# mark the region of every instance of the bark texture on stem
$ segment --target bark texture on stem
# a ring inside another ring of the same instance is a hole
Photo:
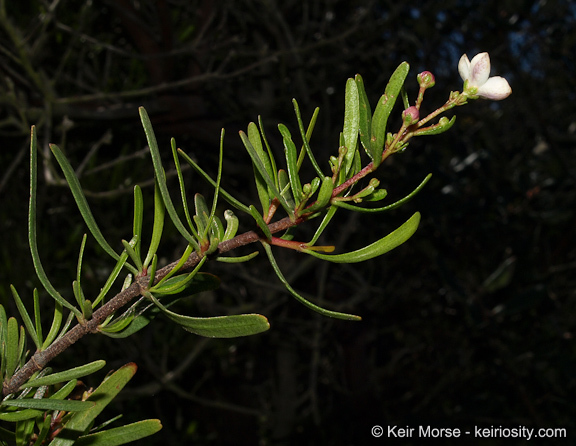
[[[21,386],[35,373],[43,369],[50,361],[88,333],[98,333],[98,326],[110,316],[139,296],[146,290],[150,278],[147,276],[137,277],[133,284],[118,294],[94,312],[91,319],[77,324],[63,336],[43,351],[38,351],[28,360],[26,364],[15,373],[10,380],[4,382],[2,392],[4,396],[17,392]],[[248,231],[218,245],[217,253],[221,254],[255,242],[261,239],[262,235],[254,231]],[[272,233],[276,233],[302,223],[305,219],[301,218],[293,221],[287,217],[283,219],[268,225]],[[195,252],[189,256],[180,271],[184,272],[195,267],[202,258]],[[154,284],[166,276],[179,262],[175,261],[155,272]]]

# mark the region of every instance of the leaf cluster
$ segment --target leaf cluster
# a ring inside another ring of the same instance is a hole
[[[286,248],[334,263],[354,263],[368,260],[388,252],[408,240],[418,227],[421,215],[417,212],[398,228],[382,238],[352,252],[333,254],[335,247],[316,245],[337,212],[343,210],[365,213],[384,212],[402,205],[423,188],[430,175],[406,197],[385,206],[373,207],[388,196],[373,174],[389,155],[405,149],[411,137],[426,133],[439,133],[448,129],[454,121],[441,121],[435,126],[420,129],[434,114],[412,128],[403,125],[398,133],[388,132],[388,120],[399,96],[409,106],[403,88],[409,69],[408,63],[402,63],[394,72],[373,113],[360,75],[346,82],[344,122],[337,153],[328,160],[329,173],[324,172],[311,147],[312,136],[319,111],[315,110],[309,123],[305,126],[297,101],[293,100],[300,141],[300,150],[286,124],[277,125],[284,147],[283,168],[276,159],[260,118],[239,134],[252,164],[259,205],[245,204],[221,187],[224,155],[224,130],[221,134],[217,177],[213,178],[171,140],[171,150],[179,187],[178,200],[172,197],[151,120],[143,106],[139,109],[154,171],[153,225],[147,249],[143,244],[144,198],[140,186],[134,186],[132,234],[122,241],[122,251],[115,250],[102,232],[92,212],[77,175],[64,153],[56,144],[49,145],[52,155],[60,167],[80,213],[92,237],[115,264],[99,292],[92,296],[82,286],[84,257],[87,235],[82,238],[72,290],[74,304],[55,288],[46,274],[38,249],[36,204],[37,196],[38,145],[36,127],[32,126],[30,149],[30,189],[28,231],[29,244],[35,271],[43,287],[56,303],[52,323],[46,337],[42,326],[38,290],[33,291],[33,314],[29,313],[14,286],[12,292],[24,325],[20,326],[0,306],[1,376],[4,384],[1,420],[17,422],[15,432],[4,431],[5,437],[19,444],[43,444],[50,438],[54,445],[81,444],[121,444],[150,434],[161,428],[157,420],[148,420],[119,428],[94,432],[93,420],[132,377],[136,369],[130,364],[112,374],[93,392],[89,391],[78,401],[69,398],[78,378],[95,372],[106,364],[98,361],[55,374],[46,366],[50,360],[86,334],[96,332],[115,338],[127,337],[147,326],[159,313],[188,331],[201,336],[225,338],[253,335],[269,329],[268,318],[259,314],[230,314],[208,317],[177,314],[170,307],[181,299],[218,288],[221,279],[201,270],[209,260],[236,263],[250,261],[259,251],[239,257],[224,255],[238,247],[259,242],[280,281],[294,298],[306,307],[325,316],[349,320],[360,320],[359,316],[326,309],[310,301],[293,288],[280,269],[272,247]],[[166,266],[159,266],[158,254],[167,216],[187,245],[179,258]],[[215,189],[211,202],[198,193],[189,205],[180,158],[187,163]],[[232,209],[225,210],[221,219],[218,214],[220,199],[251,218],[253,230],[238,235],[239,219]],[[294,228],[314,218],[320,221],[310,241],[302,242],[294,239]],[[302,166],[305,161],[310,163],[314,176],[309,180],[304,179]],[[26,332],[34,344],[36,353],[28,360]],[[111,290],[123,275],[120,292],[114,295]],[[64,311],[70,312],[64,321]]]

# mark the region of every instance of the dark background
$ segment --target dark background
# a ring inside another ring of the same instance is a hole
[[[222,289],[180,305],[179,310],[193,315],[254,311],[268,316],[272,329],[258,336],[231,340],[199,339],[161,318],[131,338],[119,341],[100,336],[88,336],[51,364],[56,368],[106,358],[108,370],[134,360],[141,369],[107,415],[123,412],[125,422],[160,417],[165,429],[142,444],[247,445],[315,444],[344,445],[384,444],[389,438],[371,439],[371,426],[426,426],[458,428],[491,427],[567,428],[568,439],[531,440],[529,444],[573,444],[575,433],[576,216],[576,108],[576,5],[567,1],[339,1],[248,0],[228,1],[1,1],[0,43],[0,302],[15,314],[8,285],[13,283],[28,303],[37,284],[26,244],[29,126],[35,123],[44,151],[50,141],[60,145],[81,173],[81,180],[103,232],[115,248],[131,234],[132,185],[141,184],[150,210],[152,170],[136,107],[146,105],[171,172],[169,137],[214,174],[221,127],[227,130],[224,186],[248,201],[256,202],[249,161],[236,132],[262,114],[275,149],[282,153],[275,126],[280,121],[297,131],[290,99],[297,98],[306,121],[318,105],[322,111],[311,144],[323,166],[336,149],[342,125],[345,80],[360,72],[373,105],[382,92],[391,73],[402,60],[412,64],[406,89],[415,98],[417,72],[428,69],[436,75],[436,87],[427,92],[423,110],[432,111],[463,85],[456,68],[460,55],[489,51],[493,73],[507,77],[514,94],[503,102],[478,101],[456,110],[458,118],[450,133],[415,140],[407,151],[389,159],[377,175],[393,201],[410,192],[430,172],[435,176],[414,200],[390,213],[367,217],[342,214],[322,241],[350,251],[378,239],[419,210],[424,219],[412,240],[384,257],[354,265],[330,265],[290,252],[277,252],[282,269],[295,287],[329,308],[362,315],[362,323],[332,320],[308,311],[288,296],[262,255],[249,264],[206,267],[222,277]],[[39,246],[49,277],[70,300],[81,235],[87,231],[52,159],[41,162],[39,209]],[[91,240],[85,253],[84,291],[96,295],[112,264]],[[160,252],[164,263],[178,258],[184,244],[169,225]],[[437,444],[528,444],[519,439],[475,439],[470,436]],[[211,193],[199,178],[187,171],[189,192]],[[396,442],[405,445],[436,444],[416,437]],[[298,239],[309,239],[313,227],[301,227]],[[86,380],[96,386],[103,375]],[[48,315],[53,305],[44,293]]]

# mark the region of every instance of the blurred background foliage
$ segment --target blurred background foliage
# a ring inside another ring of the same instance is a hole
[[[59,143],[78,170],[101,228],[118,249],[131,230],[133,184],[141,184],[150,206],[152,169],[136,110],[145,105],[169,160],[169,137],[210,172],[215,172],[220,127],[227,128],[224,187],[255,203],[249,160],[235,132],[261,113],[276,151],[282,148],[274,126],[280,121],[297,128],[290,101],[295,96],[307,120],[316,105],[322,108],[312,143],[320,161],[335,153],[342,122],[345,79],[362,73],[372,104],[380,96],[392,71],[404,59],[412,65],[407,86],[414,99],[416,73],[428,69],[436,75],[436,87],[428,92],[422,109],[432,111],[444,102],[450,90],[462,89],[456,66],[460,55],[489,51],[494,73],[508,78],[514,95],[499,104],[481,100],[459,110],[455,127],[447,134],[415,140],[407,151],[388,160],[378,176],[393,200],[410,192],[430,171],[434,178],[414,201],[382,217],[340,217],[323,242],[354,249],[399,226],[415,209],[423,213],[421,228],[408,243],[380,259],[356,265],[331,265],[291,252],[277,254],[293,286],[330,307],[364,316],[360,323],[331,320],[310,312],[287,297],[264,258],[237,266],[208,266],[223,279],[222,289],[182,305],[191,314],[217,314],[254,310],[268,316],[273,328],[266,334],[234,340],[198,339],[162,319],[131,338],[117,341],[96,335],[84,339],[55,361],[54,366],[105,358],[113,368],[133,360],[141,367],[130,388],[123,392],[116,408],[128,421],[158,416],[166,428],[146,444],[245,445],[290,444],[369,445],[372,424],[473,428],[477,426],[566,427],[569,436],[575,433],[576,219],[576,79],[576,4],[560,0],[455,0],[415,2],[382,1],[174,0],[0,0],[0,302],[10,308],[9,283],[29,298],[36,283],[26,243],[29,130],[35,123],[46,151],[48,142]],[[45,157],[39,191],[39,247],[51,280],[69,297],[82,233],[86,230],[52,160]],[[111,265],[90,242],[85,255],[85,291],[90,282],[96,295]],[[184,247],[174,230],[161,249],[164,262],[174,260]],[[188,170],[189,193],[210,191]],[[297,238],[306,239],[311,228],[302,227]],[[479,439],[483,446],[502,442]]]

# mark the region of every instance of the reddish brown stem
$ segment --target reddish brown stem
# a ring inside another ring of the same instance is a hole
[[[115,296],[108,302],[94,312],[91,319],[78,324],[43,351],[38,351],[29,359],[27,363],[14,374],[11,379],[3,383],[3,396],[19,391],[21,385],[25,383],[34,373],[43,369],[50,361],[87,334],[98,332],[98,326],[114,313],[137,297],[141,296],[149,285],[150,277],[142,276],[137,278],[133,284]],[[252,243],[264,238],[262,234],[252,231],[248,231],[218,245],[217,254],[221,254]],[[355,175],[337,187],[333,189],[332,197],[336,197],[342,192],[375,170],[374,163],[371,162]],[[298,225],[305,221],[310,215],[303,215],[293,220],[288,217],[267,225],[271,233],[276,233]],[[153,284],[157,283],[173,270],[179,261],[174,261],[156,272]],[[190,255],[181,268],[182,273],[196,266],[202,258],[195,252]],[[385,148],[382,155],[382,162],[393,152]],[[271,206],[270,219],[275,211],[275,206]]]
[[[361,179],[365,177],[377,169],[377,166],[375,169],[373,161],[368,164],[356,174],[334,189],[332,193],[332,197],[336,197],[342,192],[349,187],[355,184]],[[392,153],[389,148],[390,147],[385,147],[382,154],[381,163]]]
[[[336,197],[343,191],[349,187],[357,183],[361,179],[368,175],[375,170],[373,161],[365,167],[355,175],[347,180],[343,183],[334,189],[332,193],[332,197]]]
[[[50,361],[87,334],[98,332],[99,325],[111,315],[141,295],[148,286],[150,278],[145,275],[137,278],[133,284],[115,296],[109,301],[94,312],[91,319],[77,325],[43,351],[38,351],[29,359],[27,363],[14,374],[11,379],[3,383],[3,396],[19,391],[21,385],[25,383],[34,373],[43,369]],[[248,231],[218,245],[217,254],[221,254],[239,247],[253,243],[261,239],[261,235],[254,231]],[[293,221],[288,217],[268,225],[271,232],[276,233],[302,223],[306,218],[298,218]],[[192,269],[202,258],[194,251],[183,265],[181,271],[183,272]],[[168,274],[179,262],[175,261],[157,271],[155,275],[154,284],[158,282]]]

